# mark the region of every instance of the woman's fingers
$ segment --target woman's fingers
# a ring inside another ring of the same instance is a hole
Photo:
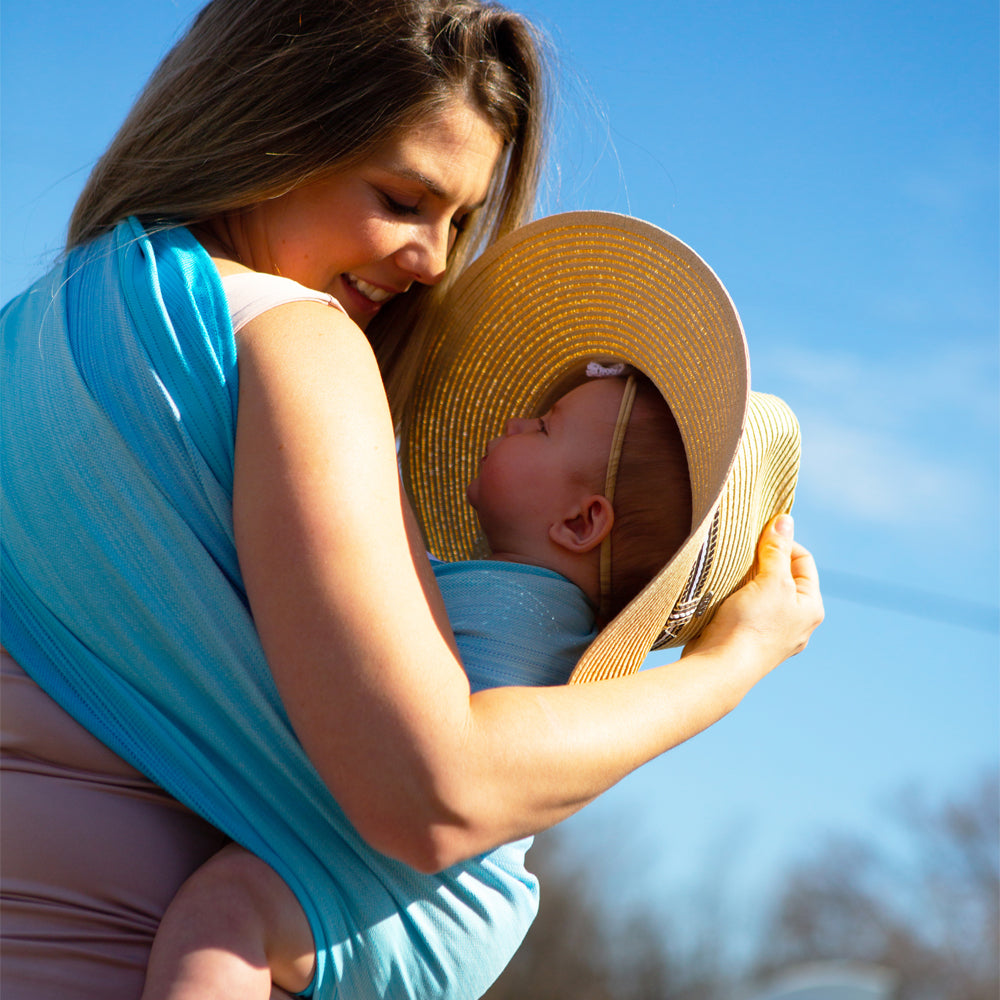
[[[810,551],[794,539],[794,523],[791,515],[783,514],[773,519],[763,530],[758,546],[758,581],[761,576],[774,576],[780,583],[793,582],[797,592],[804,599],[821,601],[818,571]]]
[[[779,632],[790,645],[790,654],[799,652],[805,647],[812,632],[822,621],[824,615],[817,568],[810,551],[794,539],[794,523],[791,515],[783,514],[773,519],[763,530],[758,548],[758,574],[748,587],[744,596],[752,596],[754,591],[749,588],[756,584],[762,592],[758,611],[772,615],[773,631]]]
[[[757,576],[775,574],[781,577],[789,573],[789,565],[793,550],[797,544],[794,540],[794,522],[790,514],[781,514],[770,521],[763,529],[757,547],[757,559],[758,571]]]
[[[805,648],[811,634],[823,619],[823,607],[817,570],[811,553],[794,539],[794,524],[790,515],[779,515],[764,527],[757,547],[757,571],[753,579],[730,596],[719,608],[713,620],[698,639],[689,645],[685,652],[702,650],[709,646],[736,644],[754,653],[753,659],[760,662],[763,673]]]
[[[790,569],[798,591],[804,597],[815,599],[822,605],[819,577],[816,565],[812,553],[799,543],[795,543],[792,552]]]

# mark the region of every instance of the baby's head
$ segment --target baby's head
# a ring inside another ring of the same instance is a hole
[[[691,494],[683,443],[669,407],[651,380],[618,364],[618,374],[591,377],[562,395],[539,417],[508,419],[502,435],[489,442],[467,493],[494,558],[538,564],[562,573],[580,585],[600,608],[602,621],[610,620],[665,564],[691,531]]]

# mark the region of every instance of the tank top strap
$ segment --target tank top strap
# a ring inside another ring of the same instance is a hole
[[[314,301],[327,304],[343,312],[343,307],[333,296],[310,289],[288,278],[254,271],[244,271],[223,276],[221,280],[229,306],[234,333],[238,333],[243,326],[270,309],[283,304],[299,301]]]

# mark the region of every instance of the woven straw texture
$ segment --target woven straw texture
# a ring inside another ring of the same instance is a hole
[[[691,479],[693,511],[691,536],[655,580],[603,631],[574,674],[574,682],[638,670],[684,588],[715,519],[720,497],[738,452],[750,400],[747,346],[738,314],[720,280],[692,249],[653,225],[612,213],[574,212],[539,220],[503,238],[468,268],[451,290],[445,313],[428,348],[401,437],[400,457],[405,481],[432,553],[446,560],[468,559],[482,553],[477,522],[464,493],[489,440],[499,435],[508,417],[541,413],[551,401],[578,382],[585,363],[596,358],[626,361],[649,376],[670,405],[685,445]],[[771,450],[765,439],[747,451],[751,468],[737,479],[738,535],[756,538],[760,531],[750,510],[770,510],[774,503],[748,500],[755,457]],[[687,641],[709,620],[717,599],[663,644],[678,645]],[[721,533],[726,547],[742,554],[724,574],[738,582],[747,574],[754,552],[746,560],[726,529]],[[777,428],[795,424],[790,413],[770,420]],[[781,510],[790,498],[790,489],[782,488]],[[790,476],[777,471],[770,477],[784,483]],[[798,454],[797,427],[790,453]],[[776,400],[776,412],[788,410]]]

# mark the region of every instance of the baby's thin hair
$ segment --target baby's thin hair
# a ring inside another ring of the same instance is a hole
[[[692,508],[690,481],[685,449],[677,424],[663,396],[647,376],[635,371],[636,396],[622,448],[613,505],[615,517],[611,538],[612,556],[610,590],[607,603],[608,620],[624,608],[673,556],[691,530]]]

